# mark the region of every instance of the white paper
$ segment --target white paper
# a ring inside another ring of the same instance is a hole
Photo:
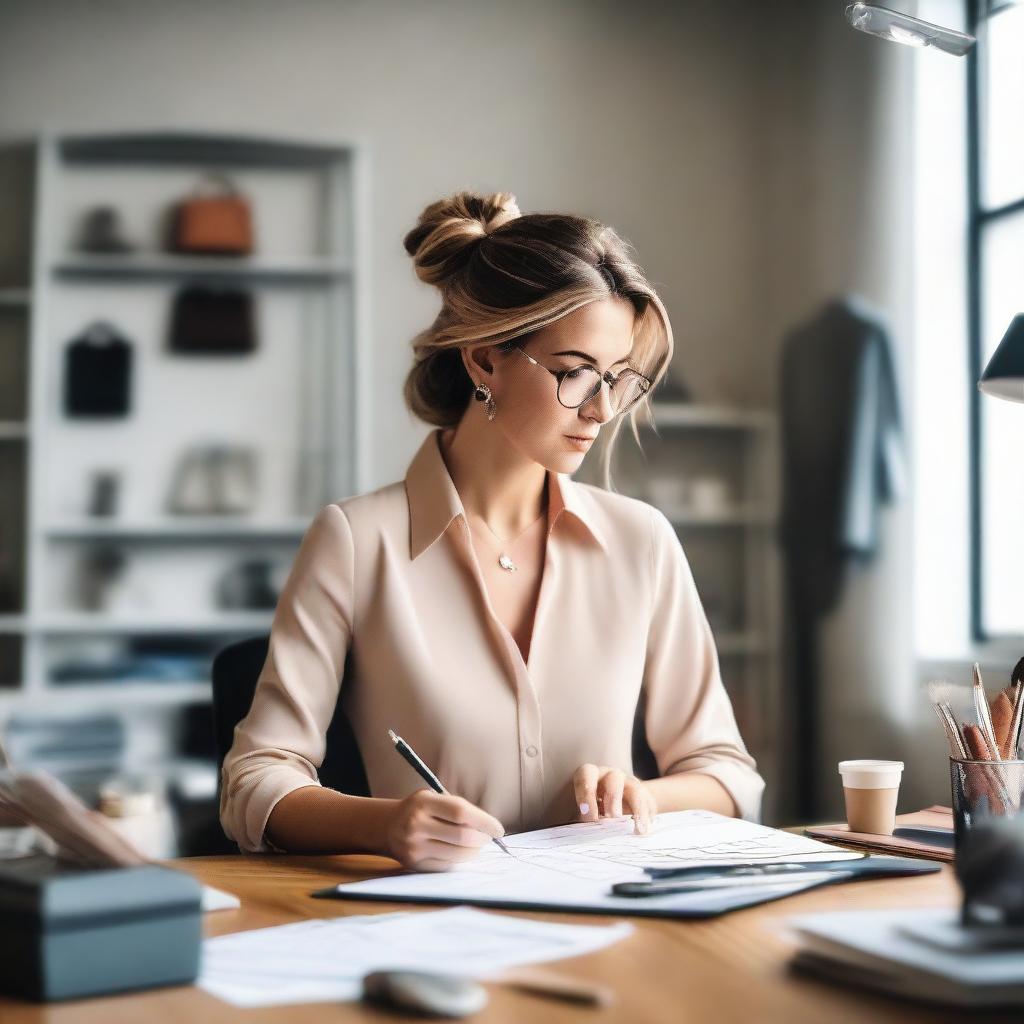
[[[228,909],[236,909],[240,907],[241,903],[238,897],[228,892],[204,885],[201,892],[201,909],[203,913]]]
[[[812,839],[706,811],[696,810],[659,814],[648,834],[634,835],[632,817],[573,824],[505,837],[511,857],[492,843],[477,856],[444,873],[413,873],[338,885],[339,892],[405,899],[438,899],[489,904],[522,904],[572,910],[611,910],[639,915],[676,911],[711,911],[730,908],[749,897],[750,889],[738,884],[723,890],[636,898],[610,895],[612,883],[650,880],[643,867],[668,867],[735,862],[813,861],[863,858],[859,852],[840,850]],[[756,890],[764,900],[798,892],[814,883],[798,877],[779,878],[776,885],[757,884]]]
[[[371,971],[385,969],[427,970],[484,978],[511,967],[571,957],[601,949],[633,933],[628,922],[609,926],[581,926],[534,921],[462,907],[432,912],[406,912],[306,921],[209,939],[203,943],[203,959],[198,985],[214,996],[238,1006],[249,1007],[354,999],[360,996],[362,976]]]

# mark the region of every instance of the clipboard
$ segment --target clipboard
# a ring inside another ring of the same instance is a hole
[[[589,902],[534,900],[527,897],[512,899],[468,893],[461,895],[422,894],[414,896],[399,890],[368,891],[355,888],[363,883],[347,883],[310,893],[314,898],[433,905],[471,905],[495,909],[697,920],[712,918],[734,911],[772,902],[829,884],[834,884],[833,880],[813,881],[788,878],[776,887],[741,887],[664,897],[647,897],[641,899],[608,895]],[[382,883],[387,879],[373,879]]]

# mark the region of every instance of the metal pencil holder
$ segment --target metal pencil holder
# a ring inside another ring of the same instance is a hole
[[[1024,760],[990,761],[950,759],[951,791],[956,843],[959,850],[964,833],[980,824],[994,818],[1013,818],[1020,812],[1024,790]]]

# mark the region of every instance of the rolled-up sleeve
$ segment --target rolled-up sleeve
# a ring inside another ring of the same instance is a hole
[[[653,602],[644,675],[646,701],[645,724],[648,743],[656,758],[661,776],[694,770],[717,779],[731,795],[744,819],[758,821],[764,784],[740,736],[730,700],[722,682],[714,640],[687,561],[675,530],[662,512],[651,507],[651,571],[653,575]]]
[[[264,852],[274,849],[263,837],[268,818],[280,798],[301,787],[319,785],[318,770],[325,755],[325,736],[337,702],[346,655],[352,638],[354,550],[350,525],[343,509],[333,504],[321,508],[305,534],[275,610],[271,628],[268,655],[260,675],[249,714],[235,728],[233,744],[224,761],[221,780],[220,819],[225,833],[245,852]]]

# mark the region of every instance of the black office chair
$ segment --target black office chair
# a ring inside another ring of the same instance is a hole
[[[218,796],[223,761],[232,744],[235,727],[248,712],[252,704],[258,679],[267,657],[269,637],[257,637],[229,645],[217,654],[212,664],[213,726],[218,765]],[[352,728],[339,702],[326,732],[326,750],[324,760],[319,770],[319,778],[323,785],[355,796],[369,796],[370,792],[363,762]]]

